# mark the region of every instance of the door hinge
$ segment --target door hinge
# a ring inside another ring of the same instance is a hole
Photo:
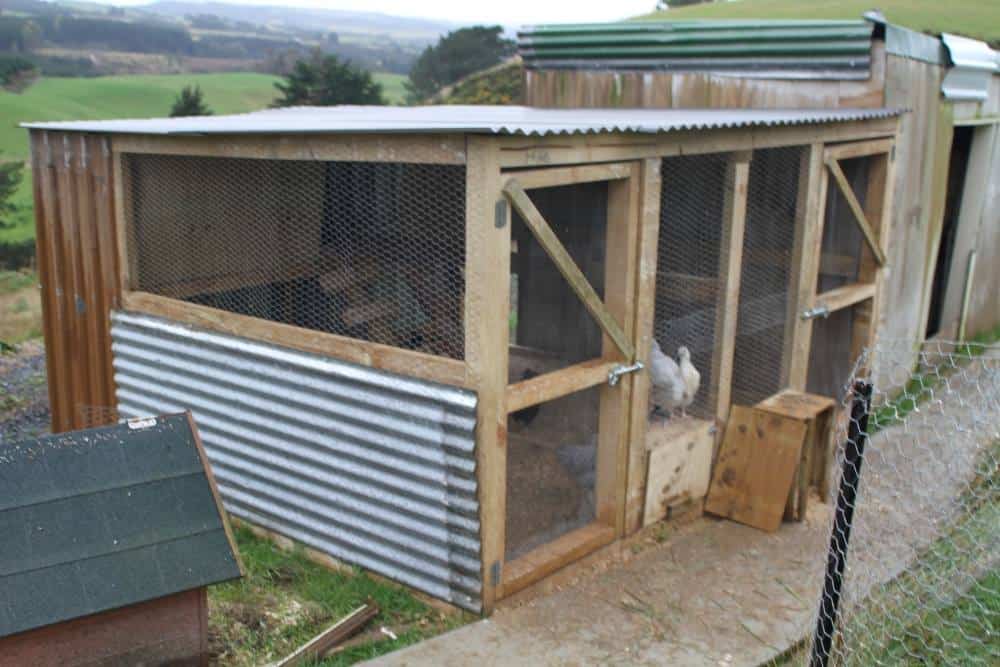
[[[490,567],[490,575],[491,585],[495,586],[499,585],[500,581],[501,566],[499,560],[494,561]]]
[[[507,201],[503,197],[497,200],[495,207],[495,228],[500,229],[506,225],[507,215]]]
[[[637,362],[628,366],[620,365],[616,366],[609,371],[608,376],[608,384],[613,387],[617,385],[621,377],[624,375],[642,370],[644,366],[641,362]]]
[[[801,319],[806,320],[810,320],[818,317],[827,318],[830,312],[828,306],[821,304],[803,311],[801,315]]]

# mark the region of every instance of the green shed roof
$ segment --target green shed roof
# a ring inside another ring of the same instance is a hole
[[[545,25],[527,28],[518,33],[518,48],[528,68],[613,69],[659,69],[663,70],[731,72],[746,76],[763,76],[785,78],[817,78],[856,79],[869,77],[873,24],[863,20],[816,20],[812,21],[766,20],[692,20],[667,22],[654,21],[589,24]]]
[[[241,576],[240,566],[228,538],[189,417],[184,414],[45,437],[0,448],[0,619],[0,637],[7,635],[188,590]]]

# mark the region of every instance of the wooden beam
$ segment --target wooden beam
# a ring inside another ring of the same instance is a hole
[[[826,146],[824,153],[826,159],[841,160],[860,157],[864,157],[879,154],[889,153],[892,149],[894,144],[894,139],[890,137],[879,139]]]
[[[634,318],[634,339],[636,343],[636,360],[648,366],[655,310],[658,245],[660,224],[661,162],[660,158],[649,158],[642,161],[639,197],[641,203],[637,244],[638,248]],[[650,379],[648,373],[634,374],[629,419],[628,462],[624,508],[625,514],[623,532],[628,535],[636,532],[642,528],[647,476],[647,455],[645,444],[648,426]]]
[[[542,247],[553,261],[560,272],[605,333],[613,340],[626,361],[630,362],[634,357],[634,349],[621,327],[611,314],[563,245],[533,203],[524,189],[515,178],[510,178],[504,186],[503,191],[513,206],[522,217]]]
[[[506,390],[506,409],[509,414],[534,405],[554,400],[573,393],[607,382],[609,373],[619,363],[595,359],[509,385]]]
[[[508,373],[510,293],[510,266],[511,230],[510,211],[502,195],[498,148],[493,137],[469,136],[467,148],[465,303],[465,344],[468,384],[478,395],[476,438],[477,471],[479,494],[482,571],[482,597],[484,613],[491,613],[497,599],[503,596],[503,571],[505,551],[507,440],[507,411],[505,402]]]
[[[731,399],[731,391],[738,312],[748,188],[750,152],[740,152],[732,155],[727,171],[722,240],[720,245],[719,292],[720,297],[716,309],[711,387],[715,389],[715,414],[717,423],[724,424],[727,420]]]
[[[783,385],[799,391],[805,390],[807,380],[811,334],[811,320],[803,320],[799,314],[813,306],[821,257],[822,228],[826,192],[823,161],[823,144],[813,142],[802,154],[796,208],[794,240],[782,363]]]
[[[600,547],[615,540],[615,532],[613,527],[594,523],[566,534],[538,548],[508,564],[505,569],[503,585],[504,595],[510,595],[519,591],[570,564]]]
[[[571,185],[593,182],[619,180],[628,178],[631,172],[631,165],[627,163],[610,163],[608,164],[586,165],[525,170],[505,174],[506,176],[515,177],[524,189],[530,189]]]
[[[880,266],[884,266],[886,262],[885,254],[879,244],[877,237],[866,218],[864,210],[858,201],[839,164],[836,160],[831,158],[824,161],[833,176],[842,194],[849,206],[870,250]]]
[[[298,327],[142,292],[123,292],[121,305],[125,310],[153,315],[215,331],[332,357],[371,367],[460,387],[466,387],[466,365],[461,361]]]
[[[872,283],[855,283],[833,289],[816,296],[815,301],[817,305],[826,306],[832,312],[849,307],[874,297],[876,292],[876,285]]]
[[[379,608],[373,602],[369,602],[357,608],[287,656],[279,661],[271,665],[271,667],[291,667],[304,664],[311,664],[320,659],[332,649],[358,631],[379,614]]]
[[[405,163],[464,164],[465,160],[465,140],[462,134],[381,134],[289,135],[192,136],[117,135],[112,138],[114,152],[290,160],[326,160]]]

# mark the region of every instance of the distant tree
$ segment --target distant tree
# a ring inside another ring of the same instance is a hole
[[[205,116],[213,114],[212,110],[205,104],[202,91],[198,85],[186,86],[181,90],[180,94],[176,97],[170,112],[170,117]]]
[[[300,105],[329,106],[343,104],[385,104],[381,85],[374,80],[370,72],[354,66],[348,61],[341,62],[335,55],[325,55],[316,49],[307,60],[298,60],[289,73],[284,76],[284,82],[278,82],[274,85],[282,94],[272,102],[272,107],[280,107]]]
[[[427,47],[411,68],[407,85],[410,102],[417,102],[431,96],[442,88],[474,72],[494,66],[515,51],[515,43],[503,37],[503,28],[499,26],[476,26],[453,31],[438,40],[436,45]]]
[[[668,9],[671,7],[676,7],[715,2],[715,0],[658,0],[657,5],[657,9]]]
[[[3,162],[0,155],[0,228],[10,228],[14,223],[8,219],[16,210],[16,206],[11,201],[23,178],[23,162]]]

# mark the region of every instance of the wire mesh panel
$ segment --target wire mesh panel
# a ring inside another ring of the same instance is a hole
[[[134,289],[313,330],[454,358],[463,358],[463,336],[465,168],[459,165],[249,159],[133,154],[124,158],[129,270]]]
[[[817,289],[821,293],[848,284],[857,282],[861,264],[864,238],[848,203],[831,175],[828,187]],[[870,157],[861,157],[838,161],[853,192],[861,205],[865,204]]]
[[[792,266],[797,223],[800,181],[805,168],[803,160],[806,152],[801,146],[754,151],[750,167],[742,262],[737,333],[734,352],[732,396],[734,403],[751,406],[784,388],[783,363],[787,321],[796,314],[789,312],[789,296],[796,267]]]
[[[854,417],[840,419],[836,460],[840,476],[830,553],[819,556],[830,563],[820,602],[811,665],[1000,665],[1000,501],[1000,346],[941,342],[882,341],[861,358],[851,384],[871,390],[870,409],[849,395],[844,410],[854,407]],[[825,653],[829,662],[816,661],[817,654]]]
[[[713,360],[717,311],[725,296],[719,293],[720,271],[725,265],[721,253],[725,202],[732,186],[727,181],[728,153],[664,158],[662,165],[661,213],[658,246],[654,325],[653,334],[665,354],[673,357],[681,345],[689,348],[692,362],[702,375],[702,387],[688,410],[697,417],[714,417],[714,390],[709,381],[713,374]]]

